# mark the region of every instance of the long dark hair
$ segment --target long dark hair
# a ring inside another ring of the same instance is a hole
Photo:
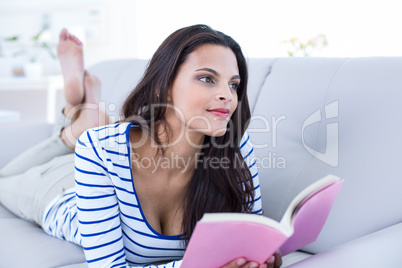
[[[186,243],[190,237],[197,221],[202,217],[205,212],[251,212],[254,199],[254,188],[251,174],[240,152],[240,142],[249,122],[250,112],[247,95],[247,88],[248,72],[245,58],[238,43],[228,36],[205,25],[195,25],[180,29],[171,34],[160,46],[152,57],[140,82],[128,97],[123,106],[122,111],[124,117],[122,121],[136,121],[141,118],[143,129],[151,135],[157,126],[163,126],[167,134],[171,130],[165,120],[166,106],[161,104],[167,104],[168,91],[172,86],[180,67],[186,60],[189,54],[202,45],[211,44],[230,48],[236,56],[241,81],[237,91],[238,97],[238,106],[228,123],[228,129],[224,135],[219,137],[206,136],[201,153],[201,159],[197,160],[197,165],[192,178],[187,188],[183,206],[184,211],[182,229]],[[229,164],[224,167],[215,168],[211,161],[226,158]],[[152,136],[157,144],[162,145],[157,134]],[[152,105],[157,106],[151,110]]]

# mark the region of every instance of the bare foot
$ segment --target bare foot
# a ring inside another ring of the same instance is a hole
[[[98,104],[100,100],[101,92],[101,82],[97,76],[93,75],[91,75],[88,71],[84,71],[84,85],[85,97],[84,102],[87,103],[93,103]]]
[[[85,93],[84,106],[88,106],[95,107],[93,104],[97,105],[95,110],[91,109],[90,110],[86,116],[91,116],[91,120],[87,119],[92,122],[93,126],[90,127],[102,126],[110,123],[110,119],[109,117],[100,105],[101,89],[101,83],[97,76],[91,74],[87,71],[85,71],[84,76],[84,87]]]
[[[95,75],[91,75],[85,70],[84,81],[85,97],[83,103],[74,107],[75,108],[70,110],[71,113],[76,113],[76,109],[79,109],[79,114],[76,120],[70,125],[63,130],[60,136],[63,141],[66,145],[72,149],[74,149],[77,141],[80,135],[87,129],[99,126],[110,124],[110,119],[106,112],[99,106],[101,85],[100,81]],[[66,116],[69,117],[68,113]]]
[[[65,96],[67,103],[66,108],[71,108],[77,105],[82,103],[84,99],[84,87],[83,83],[84,77],[84,73],[83,50],[81,41],[76,37],[72,35],[65,29],[63,29],[60,34],[57,49],[58,58],[60,62],[64,80],[65,88]]]

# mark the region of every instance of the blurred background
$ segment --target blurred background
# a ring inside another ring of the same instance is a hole
[[[37,115],[23,115],[22,120],[54,120],[54,115],[48,115],[57,105],[57,98],[62,82],[60,78],[60,67],[55,56],[59,32],[64,27],[80,38],[84,44],[85,66],[88,67],[104,60],[124,58],[136,58],[149,59],[162,41],[176,29],[193,24],[201,23],[206,24],[231,36],[240,43],[247,57],[318,57],[402,56],[402,19],[398,0],[339,0],[335,1],[321,0],[206,0],[200,1],[182,0],[0,0],[0,110],[19,110],[14,109],[20,100],[22,90],[33,98],[39,96],[40,90],[45,90],[45,103],[42,112],[47,114],[39,119]],[[29,105],[32,100],[24,105]]]

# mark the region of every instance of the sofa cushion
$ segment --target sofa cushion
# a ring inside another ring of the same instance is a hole
[[[17,218],[14,214],[5,208],[0,204],[0,220],[3,219]]]
[[[42,141],[51,135],[53,129],[53,125],[48,123],[24,123],[14,122],[12,123],[4,123],[0,124],[0,129],[1,135],[0,144],[1,152],[7,152],[0,154],[0,169],[13,159],[23,152],[29,148]]]
[[[249,74],[248,83],[248,98],[251,112],[253,112],[258,95],[262,86],[265,81],[266,77],[268,76],[271,71],[272,66],[276,59],[272,58],[268,59],[260,58],[253,58],[247,60]]]
[[[135,60],[130,59],[126,60],[114,60],[102,62],[92,66],[89,70],[90,73],[96,75],[101,80],[102,86],[102,93],[100,105],[104,105],[104,108],[110,116],[113,122],[119,120],[122,105],[124,101],[129,94],[135,87],[143,75],[148,62],[148,60],[143,60],[137,59]]]
[[[272,158],[265,163],[265,168],[259,167],[264,214],[279,220],[292,198],[309,184],[330,173],[340,176],[345,181],[327,221],[317,241],[303,249],[313,253],[317,253],[356,238],[390,226],[402,220],[402,202],[400,172],[400,153],[402,149],[402,125],[398,123],[398,115],[402,114],[400,102],[402,98],[402,77],[399,72],[402,68],[402,58],[371,58],[289,58],[277,60],[273,66],[262,88],[256,103],[253,116],[260,116],[267,121],[257,120],[251,123],[248,131],[252,142],[256,145],[269,144],[267,148],[255,149],[257,159]],[[256,133],[250,128],[262,128],[265,122],[270,122],[270,129],[264,133]]]
[[[24,220],[13,217],[2,218],[0,220],[0,229],[2,233],[0,241],[0,267],[29,267],[33,268],[58,267],[75,264],[81,264],[86,262],[84,253],[81,247],[71,243],[51,237],[44,233],[41,228]],[[2,216],[5,215],[4,208],[0,207]]]
[[[402,258],[400,255],[400,251],[402,247],[402,223],[400,223],[384,229],[348,242],[340,246],[334,248],[330,250],[310,257],[293,265],[287,266],[290,268],[319,268],[360,267],[386,267],[393,268],[402,267]]]

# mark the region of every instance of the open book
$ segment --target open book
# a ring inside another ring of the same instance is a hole
[[[283,256],[315,241],[323,227],[342,184],[344,180],[332,175],[328,175],[307,187],[294,198],[288,207],[280,222],[271,219],[261,215],[240,213],[206,213],[196,225],[183,258],[181,268],[187,268],[206,267],[211,268],[220,267],[240,256],[260,263],[264,262],[279,248]]]

